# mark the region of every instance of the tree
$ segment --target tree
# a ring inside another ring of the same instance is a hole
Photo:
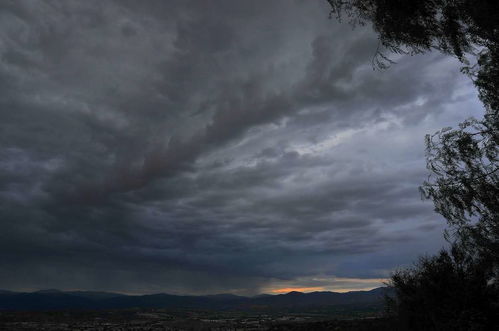
[[[393,63],[381,49],[396,53],[416,54],[434,49],[456,57],[463,63],[462,71],[473,80],[485,109],[483,120],[469,119],[460,124],[457,129],[447,128],[426,137],[426,158],[430,175],[420,188],[423,197],[434,201],[435,210],[447,219],[449,228],[444,235],[452,247],[432,257],[424,257],[412,268],[399,270],[392,275],[390,285],[395,289],[396,297],[388,302],[405,330],[490,330],[499,324],[497,313],[499,309],[499,61],[499,0],[327,0],[332,7],[331,16],[335,15],[340,19],[346,15],[351,23],[360,25],[370,21],[379,36],[380,43],[375,58],[375,65],[384,68]]]
[[[432,173],[420,189],[424,197],[433,200],[436,211],[446,218],[451,230],[447,232],[447,238],[456,240],[465,247],[467,252],[488,262],[488,268],[491,274],[489,278],[496,278],[499,274],[499,150],[499,129],[497,123],[493,123],[493,116],[488,115],[481,121],[471,119],[461,123],[459,129],[454,130],[444,129],[433,135],[426,135],[426,148],[427,166]]]
[[[389,52],[415,54],[435,49],[458,58],[463,64],[462,71],[473,79],[485,108],[483,120],[470,119],[461,123],[457,129],[445,129],[426,137],[427,163],[431,175],[421,188],[424,197],[433,200],[436,211],[446,218],[451,228],[447,235],[449,240],[458,240],[470,253],[489,260],[498,277],[499,251],[499,164],[498,159],[499,147],[499,0],[327,0],[332,8],[331,15],[335,15],[340,19],[346,15],[352,24],[363,24],[370,21],[379,35],[380,45]],[[376,65],[385,67],[392,62],[378,47]]]
[[[391,286],[395,289],[396,298],[391,300],[391,308],[396,315],[400,330],[482,330],[493,330],[499,321],[497,313],[498,307],[496,301],[497,292],[495,288],[487,285],[486,269],[474,261],[470,260],[468,255],[461,251],[459,246],[455,246],[449,251],[443,250],[435,256],[420,258],[414,267],[400,270],[394,273],[391,279]]]
[[[364,24],[370,20],[379,37],[380,44],[390,52],[415,54],[435,49],[447,54],[454,55],[466,66],[462,69],[474,79],[482,100],[488,112],[496,116],[499,106],[499,2],[495,0],[336,0],[328,0],[332,9],[330,15],[341,19],[346,15],[349,21],[354,24]],[[378,48],[377,57],[377,64],[382,67],[391,62]],[[475,59],[475,63],[470,63],[469,58]]]

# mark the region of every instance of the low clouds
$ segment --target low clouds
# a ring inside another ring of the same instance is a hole
[[[338,279],[379,279],[388,276],[390,270],[444,244],[440,236],[444,223],[433,213],[431,204],[420,200],[417,187],[425,177],[423,136],[481,110],[473,90],[455,61],[436,54],[401,58],[387,71],[372,71],[371,60],[377,46],[376,35],[367,28],[353,28],[329,19],[327,2],[148,1],[106,1],[13,1],[0,4],[0,167],[1,283],[9,289],[64,288],[100,289],[130,292],[212,293],[216,292],[255,293],[277,287],[361,288],[365,282],[342,284]],[[318,277],[326,281],[310,282]]]

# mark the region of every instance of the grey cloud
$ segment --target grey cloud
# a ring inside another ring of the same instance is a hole
[[[329,19],[327,2],[282,1],[147,1],[81,1],[3,2],[0,23],[0,222],[2,283],[12,289],[52,287],[104,289],[132,292],[172,291],[176,293],[218,292],[254,293],[281,279],[303,281],[316,275],[351,277],[380,277],[426,248],[437,249],[445,243],[439,239],[443,222],[434,215],[430,204],[420,201],[417,186],[425,177],[422,136],[479,106],[465,78],[458,75],[457,64],[436,54],[401,58],[388,71],[372,71],[371,60],[377,45],[376,35],[367,28],[352,28]]]

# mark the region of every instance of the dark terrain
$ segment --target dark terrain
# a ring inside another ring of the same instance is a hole
[[[182,296],[161,294],[134,296],[102,292],[44,290],[30,293],[23,293],[4,291],[0,292],[0,330],[389,330],[390,321],[382,318],[383,302],[387,288],[380,288],[369,291],[360,291],[344,293],[328,292],[318,292],[308,293],[292,292],[280,295],[263,295],[255,297],[245,297],[228,294],[205,296]]]
[[[77,311],[27,312],[0,312],[0,330],[131,330],[284,330],[389,330],[393,330],[392,323],[389,319],[374,316],[352,319],[345,319],[335,318],[326,314],[277,314],[265,314],[242,312],[228,312],[152,309],[124,309],[122,310]]]
[[[368,311],[377,311],[383,304],[384,295],[388,292],[386,288],[379,288],[369,291],[356,291],[344,293],[330,292],[316,292],[308,293],[294,292],[278,295],[264,295],[253,297],[247,297],[225,294],[202,296],[184,296],[164,294],[140,295],[127,295],[103,292],[46,290],[27,293],[0,291],[0,311],[43,311],[66,310],[101,310],[139,308],[198,309],[205,309],[221,311],[265,311],[274,312],[335,311],[342,310],[353,311],[357,310]]]

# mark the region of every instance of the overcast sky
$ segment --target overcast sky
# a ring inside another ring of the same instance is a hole
[[[0,288],[14,290],[33,290],[49,288],[101,290],[135,293],[166,292],[180,294],[283,292],[289,289],[318,290],[346,290],[378,287],[394,268],[410,264],[420,255],[434,252],[446,244],[441,236],[445,223],[433,210],[431,201],[422,201],[417,188],[427,176],[424,157],[424,135],[481,113],[482,109],[470,80],[459,72],[459,62],[436,53],[417,56],[390,56],[398,62],[385,71],[373,70],[372,59],[378,44],[376,35],[369,26],[355,28],[330,18],[327,1],[222,1],[4,1],[0,4]]]

